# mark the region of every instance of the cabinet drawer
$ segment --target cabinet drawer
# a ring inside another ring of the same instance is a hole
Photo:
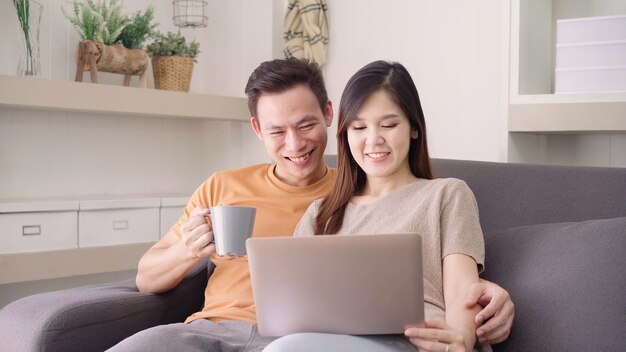
[[[156,242],[159,238],[159,208],[140,208],[138,209],[122,209],[94,210],[80,211],[78,231],[79,236],[79,247],[91,247],[133,243]]]
[[[626,65],[621,67],[602,69],[572,69],[556,70],[555,77],[555,93],[582,93],[606,91],[626,91]]]
[[[64,211],[60,212],[39,212],[17,213],[6,213],[0,214],[0,254],[77,248],[77,220],[78,216],[76,211]]]

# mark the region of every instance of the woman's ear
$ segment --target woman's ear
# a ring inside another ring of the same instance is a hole
[[[414,129],[412,129],[411,134],[411,138],[414,139],[418,139],[419,135],[418,131]]]

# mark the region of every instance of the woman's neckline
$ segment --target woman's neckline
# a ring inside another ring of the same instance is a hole
[[[390,196],[404,189],[414,185],[422,182],[425,179],[418,178],[406,184],[400,186],[394,189],[383,196],[380,197],[370,202],[366,203],[355,203],[353,200],[355,196],[354,196],[352,197],[348,203],[349,206],[360,207],[367,207],[371,205],[375,204],[386,199]],[[363,197],[361,196],[356,196],[357,197]]]

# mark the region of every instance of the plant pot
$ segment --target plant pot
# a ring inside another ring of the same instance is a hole
[[[188,57],[174,56],[156,56],[152,58],[152,63],[155,87],[157,89],[176,91],[187,92],[189,91],[190,84],[192,75],[194,62],[192,58]]]

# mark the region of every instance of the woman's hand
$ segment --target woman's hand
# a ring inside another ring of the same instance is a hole
[[[405,336],[409,337],[410,342],[419,349],[420,352],[466,352],[465,342],[462,334],[454,330],[442,321],[425,321],[423,327],[408,327],[405,331]]]

